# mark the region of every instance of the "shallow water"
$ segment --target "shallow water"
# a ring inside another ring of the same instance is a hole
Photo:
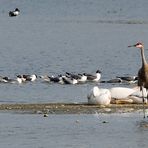
[[[1,122],[0,127],[0,139],[1,147],[9,147],[14,148],[18,147],[25,148],[29,147],[36,148],[36,147],[40,148],[44,147],[44,148],[48,147],[67,148],[71,147],[72,148],[78,147],[91,148],[95,148],[100,147],[107,148],[105,147],[113,148],[111,147],[118,148],[120,144],[120,148],[131,147],[138,148],[140,147],[147,148],[148,145],[147,140],[148,132],[148,128],[141,125],[148,124],[148,122],[141,119],[142,115],[138,113],[112,114],[101,114],[79,115],[50,115],[46,118],[39,114],[20,114],[0,113]]]
[[[148,4],[148,0],[136,0],[132,1],[126,0],[59,0],[15,0],[11,1],[7,0],[1,0],[0,3],[0,56],[0,75],[15,78],[17,74],[33,74],[42,75],[46,74],[53,75],[63,74],[67,72],[83,73],[84,72],[92,73],[99,69],[102,71],[102,80],[114,78],[117,76],[130,75],[136,75],[141,63],[139,50],[133,48],[130,49],[126,47],[131,44],[135,44],[138,40],[143,41],[147,50],[148,46],[148,13],[147,8]],[[92,148],[101,146],[102,147],[116,148],[121,147],[132,147],[136,148],[141,147],[148,148],[147,139],[148,135],[147,128],[143,126],[142,115],[138,113],[124,114],[99,114],[99,118],[94,115],[51,115],[47,118],[43,118],[42,115],[30,114],[22,114],[0,113],[0,139],[1,147],[12,148],[20,147],[25,148],[31,147],[36,148],[57,147],[61,148],[69,147],[73,148],[78,147]],[[22,85],[12,84],[0,84],[0,103],[15,103],[64,102],[87,102],[86,96],[89,90],[96,84],[72,85],[45,84],[38,80],[35,82]],[[18,17],[12,18],[8,17],[8,12],[18,7],[22,12]],[[102,87],[108,88],[114,86],[110,84],[98,84]],[[146,58],[148,54],[148,50],[145,51]],[[106,120],[109,123],[101,123]]]

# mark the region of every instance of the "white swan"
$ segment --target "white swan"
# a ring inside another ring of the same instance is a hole
[[[93,87],[87,96],[88,100],[88,104],[94,104],[105,105],[109,105],[111,100],[111,95],[109,90],[107,89],[100,89],[96,86],[94,87]]]
[[[112,100],[116,99],[117,100],[123,101],[129,103],[143,103],[142,96],[142,92],[141,92],[139,87],[130,88],[124,87],[114,87],[110,89]],[[146,99],[147,95],[145,87],[143,90],[144,94],[144,98],[145,98],[144,102],[147,103],[148,103],[148,100]]]
[[[143,103],[142,93],[143,92],[139,90],[141,89],[138,90],[135,92],[129,95],[128,98],[133,100],[133,103]],[[144,98],[144,102],[147,103],[148,103],[147,96],[147,92],[145,88],[143,90],[145,100]]]
[[[128,99],[128,96],[137,91],[139,89],[137,87],[135,88],[119,87],[114,87],[110,89],[109,89],[111,93],[111,97],[114,99]]]
[[[111,97],[112,99],[112,103],[118,103],[116,104],[120,103],[118,104],[123,103],[133,103],[133,99],[132,99],[128,96],[130,95],[138,90],[138,88],[136,87],[132,88],[122,87],[114,87],[110,89]]]

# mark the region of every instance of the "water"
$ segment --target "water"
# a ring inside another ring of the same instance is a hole
[[[100,147],[107,148],[105,147],[114,148],[119,148],[119,144],[121,148],[128,147],[140,148],[139,147],[147,148],[148,145],[147,140],[148,133],[148,129],[142,126],[141,125],[145,122],[139,117],[142,116],[138,113],[132,114],[128,113],[124,114],[111,114],[113,115],[105,114],[98,114],[98,116],[94,115],[49,115],[49,117],[45,118],[41,115],[23,114],[15,114],[1,113],[0,116],[1,119],[0,124],[0,139],[1,147],[9,147],[14,148],[18,147],[25,148],[29,147],[36,148],[46,148],[50,147],[63,148],[69,148],[69,147],[73,148],[77,147],[88,148],[96,148]]]
[[[1,22],[0,29],[0,75],[16,78],[16,74],[30,74],[34,73],[38,75],[45,75],[43,74],[55,75],[62,74],[66,72],[74,72],[78,73],[87,72],[94,72],[99,68],[102,72],[102,80],[110,79],[118,76],[122,76],[127,74],[136,75],[141,63],[140,54],[138,50],[133,48],[127,48],[127,45],[134,44],[138,41],[144,42],[146,49],[148,48],[148,14],[147,10],[148,0],[136,0],[132,1],[126,0],[61,0],[29,0],[0,0],[0,18]],[[121,115],[115,116],[101,115],[102,119],[109,120],[109,124],[102,124],[94,119],[91,115],[53,115],[48,118],[44,119],[38,115],[26,115],[19,114],[1,113],[1,125],[0,139],[2,147],[83,147],[98,147],[98,143],[103,147],[117,147],[121,142],[125,143],[120,147],[147,147],[146,139],[147,135],[147,130],[138,128],[136,123],[142,120],[133,114],[128,117]],[[86,96],[88,92],[95,84],[73,85],[44,84],[39,80],[33,83],[28,83],[24,85],[10,84],[0,84],[0,103],[32,103],[55,102],[87,102]],[[20,16],[13,18],[8,17],[8,12],[17,7],[21,10]],[[113,87],[109,84],[100,84],[100,87]],[[145,50],[146,58],[148,54],[148,51]],[[79,124],[75,123],[76,120],[80,120]]]

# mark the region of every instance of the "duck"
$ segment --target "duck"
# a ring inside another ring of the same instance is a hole
[[[16,78],[17,76],[16,81],[20,84],[26,82],[26,78],[23,77],[23,75],[17,75]]]
[[[105,80],[100,81],[100,83],[122,83],[124,81],[120,78],[115,78],[113,79],[107,80],[103,81]]]
[[[63,77],[65,76],[60,74],[58,76],[54,76],[54,75],[51,76],[47,75],[39,76],[39,78],[43,79],[43,82],[54,83],[64,84]]]
[[[10,78],[6,76],[4,77],[3,78],[3,82],[5,83],[9,83],[13,84],[17,82],[15,79]]]
[[[88,104],[92,104],[105,105],[109,105],[111,101],[111,94],[109,90],[107,89],[102,89],[101,87],[101,90],[98,86],[94,86],[90,91],[87,96],[88,102]]]
[[[44,82],[50,82],[50,77],[47,75],[42,75],[38,77],[44,80],[42,81]]]
[[[85,73],[83,74],[87,77],[87,81],[99,82],[97,81],[99,81],[101,77],[101,73],[103,73],[99,70],[97,70],[95,74],[89,74]]]
[[[56,76],[53,76],[49,77],[51,82],[63,84],[64,83],[62,77],[61,73],[60,75]]]
[[[77,75],[81,77],[78,79],[77,79],[79,84],[84,83],[87,81],[87,76],[86,76],[83,74],[79,74]]]
[[[9,11],[9,16],[11,17],[18,16],[20,14],[20,10],[17,8],[13,11]]]
[[[7,82],[8,76],[7,78],[2,76],[0,76],[0,82],[3,83],[7,83],[8,81]]]
[[[68,72],[66,72],[66,75],[69,77],[76,79],[80,79],[81,77],[79,75],[70,73]]]
[[[78,83],[78,80],[71,77],[69,77],[65,75],[63,75],[62,78],[64,84],[73,84],[73,85]]]
[[[36,74],[32,74],[31,76],[30,74],[30,81],[32,81],[32,82],[36,80],[38,79],[36,78],[38,78]]]
[[[80,74],[74,74],[66,72],[67,77],[70,77],[77,80],[79,84],[84,83],[86,82],[87,78],[88,77],[83,74],[78,73]]]
[[[23,77],[25,81],[31,81],[32,82],[36,80],[37,79],[37,75],[35,74],[29,75],[23,74],[22,77]]]
[[[134,84],[132,83],[137,83],[138,79],[138,76],[118,76],[115,78],[118,78],[122,80],[124,82]]]

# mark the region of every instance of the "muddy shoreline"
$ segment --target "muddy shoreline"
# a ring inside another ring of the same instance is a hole
[[[90,105],[86,103],[77,103],[79,104],[71,103],[47,103],[41,104],[43,103],[37,104],[39,103],[29,104],[23,104],[19,103],[21,104],[0,104],[0,111],[4,111],[25,112],[32,113],[57,114],[90,114],[96,112],[96,111],[100,113],[113,113],[118,112],[120,113],[138,111],[136,110],[141,110],[143,109],[143,105],[141,104],[110,104],[109,106],[91,105]],[[145,109],[148,109],[148,104],[146,104],[145,107]]]

